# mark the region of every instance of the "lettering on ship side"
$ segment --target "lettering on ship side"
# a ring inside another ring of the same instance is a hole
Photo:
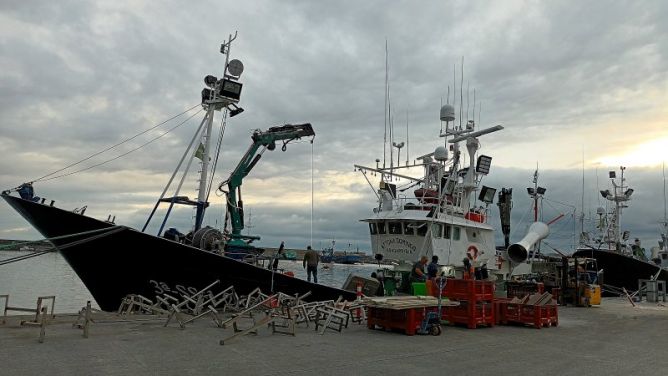
[[[381,251],[390,254],[396,254],[411,255],[416,252],[416,246],[409,241],[405,239],[398,237],[394,237],[392,238],[386,239],[381,242],[380,247]]]

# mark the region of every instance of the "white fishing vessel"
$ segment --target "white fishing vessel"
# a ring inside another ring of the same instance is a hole
[[[415,262],[422,256],[438,256],[442,269],[449,275],[455,275],[468,264],[480,271],[484,279],[488,273],[500,274],[502,278],[508,278],[514,268],[527,260],[530,248],[549,233],[548,226],[540,222],[533,223],[524,239],[505,250],[497,251],[495,244],[495,229],[489,224],[490,208],[496,194],[497,189],[482,185],[482,179],[489,173],[492,157],[479,153],[481,137],[504,129],[501,125],[477,130],[474,120],[468,120],[465,125],[455,123],[455,110],[453,105],[444,104],[440,111],[442,145],[436,147],[433,152],[420,156],[413,164],[382,166],[376,159],[376,167],[355,165],[355,169],[361,172],[377,196],[377,204],[369,215],[361,221],[368,223],[372,250],[377,259],[385,258],[397,260],[405,266]],[[381,176],[378,190],[370,180],[372,176]],[[416,169],[422,171],[422,175],[414,176]]]

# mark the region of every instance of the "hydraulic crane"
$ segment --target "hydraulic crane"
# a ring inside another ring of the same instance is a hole
[[[231,231],[224,250],[229,254],[246,254],[254,248],[249,244],[255,240],[260,240],[259,236],[243,235],[244,223],[243,203],[241,193],[241,187],[243,180],[250,172],[258,162],[266,150],[273,151],[276,147],[277,142],[282,142],[281,150],[286,151],[289,142],[306,137],[315,137],[314,131],[310,123],[294,125],[290,124],[272,127],[265,131],[255,130],[251,137],[252,143],[228,179],[219,184],[218,190],[227,195],[227,211],[231,225]],[[227,191],[223,188],[227,185]]]

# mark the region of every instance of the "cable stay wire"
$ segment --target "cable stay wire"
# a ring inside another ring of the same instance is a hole
[[[71,175],[92,169],[116,160],[128,155],[148,145],[170,133],[181,126],[204,110],[201,109],[193,114],[183,121],[160,135],[144,143],[137,147],[108,160],[71,172],[59,175],[45,179],[41,179],[41,181],[47,181]]]
[[[210,176],[208,184],[207,183],[206,202],[209,199],[214,178],[216,172],[222,146],[222,142],[224,137],[225,132],[227,123],[227,111],[225,111],[221,119],[220,129],[219,136],[217,142],[214,160],[212,165],[210,169]]]
[[[52,180],[50,179],[44,179],[53,175],[70,168],[82,163],[108,151],[132,140],[167,123],[200,106],[200,103],[185,110],[178,114],[173,116],[166,120],[157,124],[156,125],[137,134],[120,142],[108,147],[85,158],[41,177],[30,181],[30,183],[41,181]],[[66,176],[65,174],[60,176]]]
[[[116,225],[113,226],[65,235],[42,239],[34,242],[50,241],[54,240],[63,239],[85,235],[96,234],[86,238],[72,241],[72,242],[52,247],[46,250],[34,252],[26,255],[22,255],[3,260],[0,261],[0,266],[24,260],[30,258],[40,256],[51,252],[55,249],[64,249],[89,242],[115,233],[127,229],[127,227]]]

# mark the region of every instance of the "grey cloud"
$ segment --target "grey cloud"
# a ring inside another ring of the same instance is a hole
[[[452,80],[452,68],[465,56],[465,85],[475,88],[478,102],[482,101],[482,126],[501,123],[507,127],[503,134],[482,140],[487,152],[512,144],[512,154],[521,155],[530,143],[559,154],[562,145],[552,145],[553,136],[570,132],[577,143],[577,129],[611,120],[633,120],[636,135],[644,134],[639,113],[649,113],[661,107],[666,97],[666,5],[661,2],[606,3],[460,2],[423,2],[420,8],[409,2],[259,2],[248,5],[214,2],[185,7],[179,2],[164,2],[160,8],[147,3],[113,4],[32,1],[0,7],[1,16],[21,25],[25,30],[4,30],[0,63],[9,74],[0,77],[0,126],[4,159],[0,161],[0,184],[4,189],[45,174],[109,146],[197,103],[205,74],[221,75],[222,57],[216,50],[227,34],[240,30],[231,55],[244,61],[242,115],[228,121],[217,181],[223,180],[249,145],[251,130],[286,123],[312,122],[316,130],[315,172],[351,171],[354,163],[373,165],[374,158],[381,158],[384,120],[385,38],[389,46],[390,84],[397,139],[404,140],[406,113],[411,131],[411,157],[430,151],[443,141],[435,137],[439,129],[438,110]],[[123,222],[140,227],[147,213],[134,205],[153,205],[152,193],[160,191],[182,153],[198,120],[194,120],[153,145],[87,173],[36,185],[39,191],[71,209],[89,203],[92,215],[104,217],[110,212],[123,212]],[[367,193],[367,202],[356,201],[317,208],[317,238],[359,243],[368,242],[365,225],[356,221],[373,206],[373,195],[361,176],[348,190]],[[306,244],[305,226],[310,228],[308,204],[302,208],[272,206],[254,209],[255,230],[269,246],[288,234],[296,244]],[[297,144],[266,154],[250,176],[259,180],[284,175],[309,185],[312,152],[309,144]],[[562,167],[575,170],[542,172],[553,199],[572,203],[579,194],[577,157],[567,156]],[[515,218],[529,206],[518,199],[533,171],[534,159],[525,157],[526,163],[511,169],[494,167],[489,183],[518,184]],[[629,222],[649,240],[651,221],[634,213],[636,206],[652,208],[651,200],[638,188],[634,206],[628,210]],[[3,229],[22,223],[4,203],[0,207]],[[147,136],[94,160],[98,162],[134,148],[152,136]],[[146,174],[144,179],[122,178],[122,171]],[[185,183],[184,192],[193,197],[193,176]],[[643,96],[649,90],[659,91],[659,97]],[[651,183],[652,171],[640,177]],[[176,224],[187,227],[189,213],[184,221]],[[562,184],[569,175],[572,183]]]

